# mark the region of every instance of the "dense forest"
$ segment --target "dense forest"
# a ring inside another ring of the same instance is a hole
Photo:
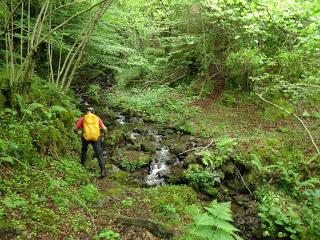
[[[320,0],[61,0],[0,0],[0,239],[106,239],[245,240],[271,239],[320,240],[320,25]],[[81,165],[80,156],[84,141],[79,131],[74,131],[77,120],[84,115],[88,107],[93,108],[107,128],[107,135],[94,143],[102,147],[107,175],[99,178],[101,161],[90,145],[86,165]]]

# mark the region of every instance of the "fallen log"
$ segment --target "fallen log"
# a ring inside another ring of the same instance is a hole
[[[160,238],[163,239],[171,239],[173,236],[173,231],[167,228],[162,224],[161,223],[157,223],[148,219],[134,218],[120,215],[116,215],[115,217],[114,215],[114,221],[127,225],[141,227],[145,228],[155,236]]]

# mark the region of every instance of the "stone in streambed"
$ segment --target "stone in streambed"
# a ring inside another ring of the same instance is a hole
[[[186,183],[186,181],[184,177],[184,169],[181,168],[177,166],[173,165],[170,169],[170,173],[165,176],[166,180],[167,183],[172,184],[181,184]]]
[[[154,143],[147,139],[144,139],[141,144],[141,150],[145,152],[156,153],[156,147]]]
[[[187,168],[190,164],[194,164],[197,163],[197,156],[193,153],[188,153],[188,154],[185,158],[183,162],[183,167]]]
[[[125,140],[125,132],[120,128],[116,128],[118,129],[115,129],[108,134],[106,138],[105,143],[106,145],[110,145],[112,146],[116,145],[121,142]]]
[[[187,150],[188,145],[187,142],[179,141],[175,143],[171,148],[169,147],[172,153],[176,155],[177,155]]]

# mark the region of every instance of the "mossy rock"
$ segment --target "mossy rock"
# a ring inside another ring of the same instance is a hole
[[[151,161],[151,159],[150,155],[147,154],[142,152],[126,150],[123,155],[120,163],[121,167],[130,172],[133,172],[139,169],[149,165]]]
[[[183,175],[184,174],[184,170],[183,169],[178,167],[178,166],[173,165],[170,169],[170,173],[169,174],[165,176],[166,180],[167,183],[172,184],[181,184],[186,183],[186,180]]]
[[[147,139],[144,139],[141,144],[141,150],[145,152],[156,153],[156,148],[155,144],[151,141]]]
[[[223,171],[225,175],[234,175],[235,173],[235,169],[236,169],[235,165],[231,162],[228,162],[228,163],[222,166],[222,171]]]
[[[193,153],[189,153],[185,158],[183,162],[183,167],[187,167],[191,164],[193,164],[197,163],[197,156]]]
[[[112,156],[110,157],[111,161],[112,162],[118,166],[120,166],[120,162],[123,157],[124,153],[124,150],[120,148],[118,148],[114,150]]]
[[[121,129],[116,129],[112,131],[111,131],[109,135],[107,137],[105,143],[106,141],[106,145],[116,145],[121,142],[125,139],[125,132]]]
[[[127,150],[136,151],[140,151],[141,149],[141,145],[139,144],[130,144],[127,146]]]
[[[183,152],[187,150],[188,144],[189,143],[182,141],[178,141],[180,142],[177,142],[173,145],[171,149],[170,149],[173,154],[178,155],[178,154]]]
[[[117,171],[119,172],[115,172],[111,174],[110,173],[110,178],[120,183],[125,185],[131,182],[133,180],[130,177],[128,172],[124,171]]]
[[[216,196],[218,192],[217,188],[216,188],[213,186],[205,186],[207,187],[203,187],[199,190],[202,190],[200,191],[212,197],[215,197]]]
[[[142,123],[137,123],[139,124],[135,124],[134,131],[141,134],[147,132],[148,128],[148,126],[146,124]]]

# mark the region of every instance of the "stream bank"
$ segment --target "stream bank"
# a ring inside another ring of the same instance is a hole
[[[122,111],[118,109],[111,112],[100,114],[107,117],[109,134],[104,143],[104,154],[108,163],[109,174],[116,172],[120,172],[125,176],[127,176],[134,180],[130,184],[137,187],[143,188],[147,188],[165,185],[191,185],[198,193],[198,197],[201,201],[209,203],[214,199],[225,202],[230,200],[233,213],[235,226],[240,230],[241,236],[245,239],[262,239],[258,214],[257,204],[253,197],[248,190],[244,183],[246,176],[249,172],[244,166],[230,158],[221,166],[213,171],[211,177],[213,181],[205,183],[192,179],[190,172],[201,175],[201,172],[204,167],[202,156],[196,153],[200,149],[205,149],[211,152],[215,151],[216,145],[215,141],[211,139],[202,139],[177,130],[171,126],[155,123],[136,113],[129,111]]]

